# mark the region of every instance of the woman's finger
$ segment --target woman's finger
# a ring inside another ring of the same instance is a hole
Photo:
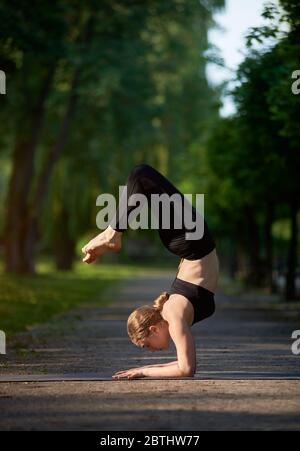
[[[128,371],[123,371],[125,372],[121,372],[117,374],[114,374],[115,377],[126,377],[130,375],[131,373],[132,375],[132,373]]]
[[[133,368],[126,370],[122,370],[118,371],[115,373],[114,374],[126,373],[127,372],[136,370],[138,368]]]
[[[128,377],[130,379],[136,379],[141,377],[139,373],[134,372],[134,373],[129,374]]]

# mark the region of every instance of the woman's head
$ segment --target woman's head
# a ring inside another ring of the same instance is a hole
[[[146,347],[152,351],[157,351],[169,348],[170,337],[168,327],[168,323],[161,315],[164,303],[168,300],[169,296],[168,292],[163,292],[154,302],[152,306],[148,305],[143,305],[132,312],[128,318],[127,325],[127,332],[132,342],[138,346],[142,347]]]

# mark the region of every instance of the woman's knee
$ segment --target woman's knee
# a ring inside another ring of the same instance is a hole
[[[135,178],[140,177],[140,176],[145,174],[145,173],[149,174],[153,169],[151,166],[145,163],[141,163],[136,165],[131,169],[129,176],[130,175],[131,178]]]

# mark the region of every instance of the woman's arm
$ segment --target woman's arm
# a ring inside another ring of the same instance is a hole
[[[161,369],[164,367],[170,367],[176,365],[177,365],[178,361],[175,361],[164,364],[149,365],[141,367],[137,367],[122,371],[117,371],[119,372],[114,373],[113,378],[114,379],[129,377],[130,375],[134,376],[138,375],[138,377],[145,377],[146,370],[150,369],[150,368],[155,370],[160,369],[159,375],[160,373],[161,375]]]
[[[156,367],[151,367],[142,369],[142,372],[145,377],[149,376],[152,377],[179,377],[192,376],[192,374],[187,374],[182,372],[178,365],[177,361],[171,364],[155,368]]]
[[[178,360],[161,366],[152,366],[141,369],[143,376],[162,377],[166,376],[173,377],[193,377],[196,370],[196,356],[194,340],[189,327],[184,319],[177,314],[176,313],[176,309],[173,308],[172,310],[164,311],[164,316],[169,324],[169,333],[175,344],[177,352]]]
[[[164,311],[164,318],[168,321],[169,327],[169,333],[176,347],[177,355],[177,366],[179,369],[181,376],[193,376],[196,371],[196,353],[194,339],[189,326],[186,322],[184,318],[182,318],[182,312],[180,308],[177,311],[176,304],[171,306],[166,305]]]
[[[146,377],[148,376],[157,377],[193,377],[196,371],[196,356],[194,339],[191,333],[190,328],[186,322],[182,317],[180,312],[176,312],[176,307],[172,306],[172,309],[164,309],[164,318],[168,321],[169,327],[169,333],[176,347],[178,360],[164,365],[152,366],[140,368],[141,374]]]
[[[178,360],[170,362],[169,363],[159,364],[154,364],[146,365],[142,367],[139,368],[143,368],[158,367],[163,367],[171,365],[177,364]]]
[[[117,372],[113,375],[113,379],[128,378],[127,379],[151,376],[154,377],[193,377],[196,371],[196,356],[194,340],[189,327],[184,318],[182,318],[182,310],[177,310],[173,303],[172,308],[164,308],[164,319],[168,320],[169,328],[169,333],[175,344],[177,352],[177,361],[170,362],[166,364],[151,365]]]

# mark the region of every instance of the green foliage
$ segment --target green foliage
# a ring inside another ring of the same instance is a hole
[[[30,194],[21,209],[16,203],[16,210],[35,211],[40,188],[40,177],[48,163],[50,152],[59,139],[63,126],[67,130],[62,155],[52,171],[42,213],[39,217],[38,228],[39,250],[55,243],[55,231],[59,226],[62,214],[68,214],[67,232],[74,241],[88,230],[95,227],[95,202],[97,195],[104,191],[115,193],[118,185],[123,184],[130,167],[137,162],[146,161],[155,165],[164,172],[174,174],[173,183],[188,180],[190,168],[181,164],[203,135],[209,118],[216,115],[215,101],[217,96],[207,83],[205,71],[208,28],[213,24],[212,17],[213,11],[225,5],[223,0],[192,1],[174,0],[170,1],[146,0],[142,2],[113,0],[79,2],[79,0],[35,2],[30,7],[21,1],[1,1],[0,10],[1,16],[6,18],[0,32],[0,65],[7,73],[9,81],[8,92],[1,106],[0,117],[5,119],[0,126],[3,153],[12,166],[10,173],[18,170],[21,176],[29,168],[25,184]],[[65,127],[65,117],[71,95],[76,96],[69,129]],[[50,81],[44,107],[39,109],[48,77]],[[19,146],[19,151],[24,160],[21,164],[13,145]],[[190,154],[200,160],[201,156],[192,150]],[[28,150],[32,146],[32,157]],[[198,185],[195,177],[194,189]],[[0,224],[3,231],[4,219]]]
[[[292,73],[300,67],[299,35],[300,25],[299,2],[289,1],[282,1],[283,11],[271,2],[266,5],[263,14],[269,23],[263,27],[251,29],[247,37],[248,53],[239,67],[236,77],[236,86],[231,93],[236,104],[237,112],[233,117],[218,119],[211,128],[205,154],[206,186],[210,194],[209,211],[212,211],[213,223],[219,239],[223,241],[227,237],[235,240],[231,247],[237,249],[243,248],[247,271],[259,273],[260,258],[264,258],[270,275],[274,263],[272,247],[272,234],[276,229],[271,224],[289,217],[291,230],[284,235],[285,248],[280,241],[280,255],[276,255],[282,261],[287,253],[289,240],[289,258],[287,262],[291,281],[294,277],[298,251],[296,218],[299,205],[300,187],[299,183],[300,163],[299,145],[300,141],[299,128],[300,97],[292,94]],[[254,43],[264,44],[260,49]]]

